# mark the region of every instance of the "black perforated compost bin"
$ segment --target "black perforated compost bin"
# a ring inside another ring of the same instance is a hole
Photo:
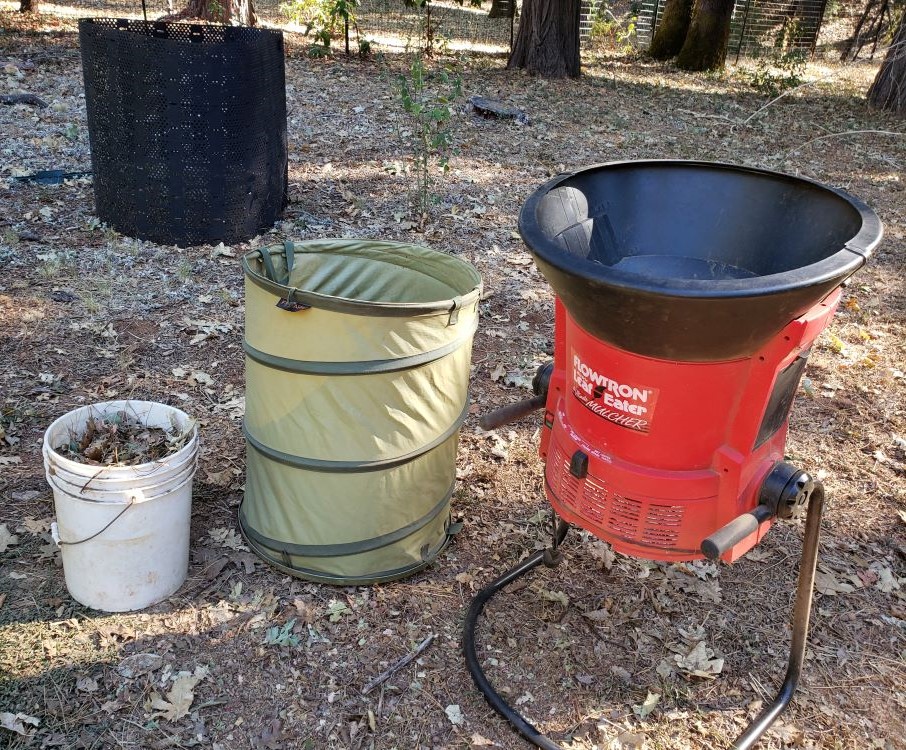
[[[79,28],[96,202],[98,217],[121,233],[161,243],[184,245],[247,240],[273,224],[286,203],[287,153],[284,53],[282,32],[250,28],[113,19],[82,19]]]

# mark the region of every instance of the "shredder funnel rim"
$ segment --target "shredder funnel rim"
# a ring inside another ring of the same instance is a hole
[[[841,189],[825,185],[815,180],[771,170],[716,162],[665,159],[661,160],[633,160],[602,163],[559,175],[545,183],[529,196],[520,213],[518,227],[521,237],[537,260],[566,274],[580,277],[593,285],[617,287],[635,294],[649,294],[653,296],[699,298],[730,298],[764,296],[823,286],[836,280],[839,284],[861,267],[882,238],[883,226],[877,214],[865,203]],[[554,189],[580,176],[603,170],[636,169],[698,169],[714,171],[730,171],[785,182],[800,183],[841,199],[858,214],[860,225],[856,234],[841,243],[839,250],[818,261],[788,270],[743,278],[710,279],[660,278],[612,267],[566,252],[546,235],[537,220],[537,212],[542,201]]]

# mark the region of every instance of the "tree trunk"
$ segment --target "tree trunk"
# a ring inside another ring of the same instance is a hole
[[[667,0],[663,13],[648,51],[651,57],[658,60],[665,60],[676,56],[681,49],[687,34],[692,16],[693,0]]]
[[[158,20],[171,21],[178,21],[190,19],[201,19],[230,25],[255,26],[257,19],[252,0],[189,0],[186,8],[181,11],[163,17]]]
[[[523,68],[530,74],[551,78],[576,77],[580,75],[579,28],[580,0],[524,0],[516,41],[507,64],[508,69]]]
[[[492,4],[488,14],[488,18],[513,18],[515,14],[516,6],[515,0],[492,0]]]
[[[692,71],[715,70],[723,67],[726,59],[733,5],[733,0],[696,0],[689,30],[682,48],[675,62],[679,68]]]
[[[39,9],[39,0],[20,0],[19,12],[37,12]]]
[[[884,61],[868,93],[868,101],[871,106],[906,116],[906,9],[900,19],[898,28]]]

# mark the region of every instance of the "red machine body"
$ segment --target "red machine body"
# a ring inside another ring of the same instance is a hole
[[[790,409],[811,345],[833,316],[841,295],[838,288],[748,357],[718,362],[684,362],[660,360],[628,352],[591,336],[574,321],[558,298],[556,307],[554,368],[549,385],[540,450],[545,463],[546,496],[559,515],[610,543],[617,551],[637,557],[668,561],[702,559],[701,540],[758,504],[760,482],[775,463],[783,459]],[[771,525],[769,521],[722,556],[732,562],[757,543]]]
[[[471,675],[491,706],[537,748],[560,748],[497,694],[479,665],[474,626],[488,599],[539,564],[554,566],[561,558],[560,545],[572,524],[582,527],[628,556],[672,562],[700,559],[734,561],[760,541],[775,518],[790,519],[807,507],[786,675],[776,697],[731,745],[738,750],[750,750],[791,701],[804,664],[825,494],[822,482],[783,459],[790,411],[813,342],[830,321],[840,301],[842,284],[864,264],[884,232],[879,219],[866,205],[844,192],[804,178],[747,167],[703,162],[653,160],[602,164],[554,177],[529,196],[520,212],[519,232],[556,295],[554,361],[539,368],[533,383],[534,397],[489,413],[479,423],[489,430],[545,408],[540,450],[545,463],[545,494],[558,516],[550,547],[530,555],[477,593],[465,618],[463,649]]]

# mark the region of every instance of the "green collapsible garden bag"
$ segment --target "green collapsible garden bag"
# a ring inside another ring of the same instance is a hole
[[[319,240],[271,246],[244,255],[246,311],[246,408],[247,480],[238,520],[246,540],[258,555],[285,572],[315,581],[346,585],[374,583],[405,577],[431,563],[451,538],[450,501],[454,487],[458,432],[467,412],[471,346],[478,319],[481,278],[473,266],[455,257],[415,245],[381,241]]]

